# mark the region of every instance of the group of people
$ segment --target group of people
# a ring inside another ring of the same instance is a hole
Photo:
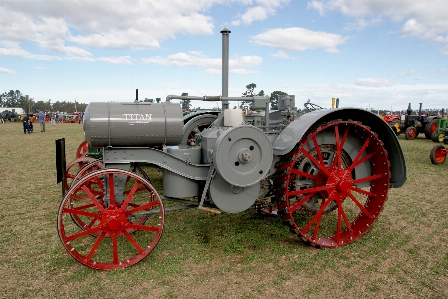
[[[27,115],[22,119],[23,125],[24,134],[29,134],[33,132],[34,131],[32,119]],[[37,114],[37,118],[39,121],[41,133],[46,131],[45,125],[46,123],[46,114],[43,112],[39,112],[38,116]],[[56,125],[56,116],[53,114],[51,114],[50,119],[51,119],[51,123],[52,125]]]

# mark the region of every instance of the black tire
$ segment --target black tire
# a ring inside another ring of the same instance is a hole
[[[444,144],[448,144],[448,139],[444,138],[443,141]]]
[[[431,135],[433,132],[437,132],[437,128],[438,126],[437,122],[437,118],[435,118],[430,121],[430,122],[425,124],[424,128],[424,132],[425,136],[427,139],[431,139]]]
[[[405,132],[405,138],[408,140],[412,140],[416,138],[418,134],[417,129],[414,127],[408,127]]]

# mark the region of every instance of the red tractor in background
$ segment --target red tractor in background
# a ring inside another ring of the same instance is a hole
[[[410,102],[405,114],[405,118],[402,121],[400,115],[385,115],[381,117],[387,122],[397,136],[402,133],[404,133],[407,140],[411,140],[416,138],[420,133],[424,133],[427,139],[431,139],[431,135],[436,132],[438,128],[437,115],[422,114],[422,103],[419,103],[419,108],[418,115],[411,115],[412,111]]]

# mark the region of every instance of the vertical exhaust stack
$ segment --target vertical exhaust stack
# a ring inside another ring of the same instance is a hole
[[[225,27],[221,32],[222,36],[222,97],[228,97],[228,84],[229,64],[229,34],[232,32]],[[223,100],[222,103],[222,108],[223,112],[224,110],[229,108],[229,103],[227,100]]]

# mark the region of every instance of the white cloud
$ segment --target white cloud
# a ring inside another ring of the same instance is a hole
[[[410,70],[412,71],[403,72],[399,72],[398,75],[400,77],[405,77],[416,73],[416,71],[414,70]]]
[[[355,84],[360,86],[369,87],[379,88],[384,87],[389,87],[394,85],[393,81],[387,80],[388,79],[376,78],[360,78],[355,81]]]
[[[128,64],[128,65],[132,64],[129,56],[121,56],[117,57],[101,57],[96,59],[99,61],[115,64]]]
[[[1,44],[5,47],[1,48],[0,49],[0,55],[12,56],[16,56],[28,59],[39,60],[48,60],[46,61],[55,60],[60,60],[61,58],[56,56],[42,55],[29,53],[29,52],[21,48],[19,44],[15,42],[8,41],[1,42]]]
[[[292,57],[287,53],[281,50],[279,50],[275,53],[271,54],[271,56],[275,58],[286,59],[295,59]]]
[[[142,59],[143,62],[151,64],[169,65],[182,67],[189,66],[194,66],[206,69],[206,73],[213,74],[221,74],[222,60],[221,58],[210,58],[201,52],[197,51],[192,51],[187,53],[181,52],[164,57],[156,56]],[[254,72],[247,69],[261,64],[263,60],[260,56],[242,56],[229,59],[229,73],[247,74]]]
[[[17,73],[17,71],[1,67],[0,68],[0,73],[12,75],[16,75]]]
[[[254,36],[250,39],[257,44],[277,48],[288,51],[303,51],[309,49],[313,49],[322,48],[331,53],[339,52],[336,48],[339,44],[344,44],[348,38],[341,35],[319,31],[312,31],[304,28],[294,27],[289,28],[282,28],[272,29],[260,34]]]
[[[275,15],[277,9],[281,8],[285,5],[289,4],[290,0],[256,0],[255,2],[259,5],[253,6],[248,8],[244,14],[238,16],[238,19],[232,21],[231,24],[233,26],[238,26],[242,23],[245,25],[249,25],[255,21],[261,21],[266,19],[270,16]]]
[[[124,49],[160,48],[160,43],[165,40],[175,38],[178,34],[193,35],[211,35],[214,31],[214,24],[211,16],[205,14],[212,5],[223,2],[220,0],[194,0],[188,1],[176,0],[154,1],[138,1],[116,0],[106,5],[104,1],[81,0],[77,1],[46,0],[38,5],[33,0],[11,1],[0,1],[0,40],[19,43],[30,41],[39,44],[42,49],[65,54],[70,59],[92,61],[92,54],[85,47]],[[21,56],[33,59],[39,59],[37,55],[21,53]]]
[[[448,46],[448,20],[446,16],[448,15],[448,6],[446,1],[426,1],[404,0],[397,1],[383,0],[313,0],[307,4],[309,9],[316,10],[321,16],[325,15],[329,11],[339,11],[344,15],[356,19],[355,23],[358,23],[360,29],[363,27],[362,22],[363,18],[372,18],[372,20],[385,18],[395,23],[402,24],[401,33],[402,37],[406,38],[411,37],[416,37],[422,40],[443,44]],[[442,54],[448,55],[447,49],[441,49]]]

